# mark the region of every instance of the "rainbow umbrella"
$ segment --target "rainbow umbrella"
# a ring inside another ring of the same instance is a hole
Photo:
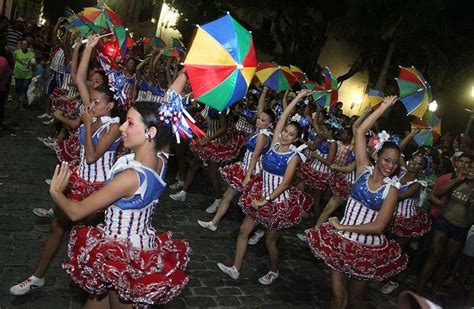
[[[72,18],[68,18],[69,24],[64,28],[68,31],[69,31],[74,34],[76,33],[80,33],[82,37],[86,38],[90,35],[95,33],[99,33],[100,30],[99,27],[92,23],[78,16]]]
[[[400,94],[400,99],[407,110],[407,114],[420,118],[424,116],[430,102],[432,102],[432,96],[431,87],[420,72],[413,67],[400,67],[400,71],[399,78],[396,78]]]
[[[169,48],[163,51],[162,56],[167,57],[171,57],[175,58],[179,61],[184,58],[185,54],[184,50],[180,49],[181,48],[171,47],[173,48]]]
[[[413,137],[414,141],[420,146],[432,146],[434,142],[438,140],[441,135],[441,120],[433,112],[427,111],[422,119],[416,118],[412,121],[412,127],[427,129],[427,130],[422,131]]]
[[[369,106],[374,110],[381,106],[379,104],[383,101],[384,97],[384,92],[376,89],[373,89],[369,88],[368,95]]]
[[[315,90],[312,95],[314,100],[322,107],[330,107],[334,106],[337,102],[338,98],[338,86],[337,79],[333,76],[327,67],[324,72],[324,86],[318,86],[315,82],[309,81],[304,82],[303,85],[306,89]]]
[[[305,74],[299,67],[292,65],[290,65],[290,70],[293,75],[298,79],[296,80],[302,81],[307,80],[307,78]]]
[[[198,27],[191,46],[184,62],[185,69],[188,75],[195,100],[203,103],[221,111],[245,96],[257,66],[257,62],[251,33],[244,28],[228,13],[225,16],[214,21]]]
[[[93,23],[97,26],[106,29],[111,27],[111,25],[116,25],[123,26],[124,24],[120,17],[113,11],[104,4],[99,4],[95,7],[87,7],[80,13],[84,18]]]
[[[156,48],[162,48],[166,46],[165,42],[160,38],[156,36],[152,36],[154,37],[145,37],[143,40],[143,44],[146,45],[150,45]]]
[[[263,85],[267,86],[272,89],[276,91],[283,91],[291,88],[291,86],[295,83],[297,79],[292,73],[289,67],[285,66],[281,66],[277,64],[273,63],[259,63],[255,74]]]

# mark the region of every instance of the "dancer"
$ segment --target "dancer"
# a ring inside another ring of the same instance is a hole
[[[257,129],[255,133],[247,140],[246,145],[247,149],[244,155],[243,160],[219,169],[222,177],[228,185],[221,202],[218,206],[217,211],[212,220],[207,222],[198,220],[199,225],[212,231],[216,231],[218,225],[222,218],[227,212],[229,208],[231,200],[240,192],[242,192],[253,176],[261,173],[261,157],[266,154],[270,146],[272,132],[268,129],[273,126],[275,115],[271,109],[264,110],[264,100],[259,100],[258,115],[255,125]]]
[[[249,235],[259,223],[268,229],[266,233],[266,244],[270,258],[270,271],[258,280],[262,285],[269,285],[279,277],[278,264],[278,254],[277,243],[281,230],[299,223],[304,213],[310,208],[313,201],[310,196],[291,185],[292,180],[300,161],[305,159],[301,152],[304,147],[297,148],[293,144],[301,134],[299,124],[294,122],[286,123],[287,118],[300,99],[310,95],[311,91],[303,89],[283,112],[276,126],[270,149],[263,159],[262,163],[263,175],[254,177],[247,185],[239,202],[246,215],[240,229],[236,247],[236,251],[233,265],[229,267],[221,263],[216,264],[220,270],[234,279],[238,279],[248,243]]]
[[[80,202],[71,201],[62,193],[67,185],[70,173],[66,162],[56,168],[50,190],[52,198],[71,220],[77,221],[106,208],[104,223],[96,227],[86,226],[76,228],[72,231],[68,252],[69,260],[62,264],[75,283],[91,295],[84,308],[125,308],[131,308],[137,304],[162,304],[168,302],[181,293],[189,279],[185,272],[188,261],[189,246],[187,242],[171,240],[171,232],[158,234],[151,225],[152,215],[162,192],[166,186],[164,181],[169,144],[174,135],[169,127],[165,127],[160,124],[157,107],[154,102],[138,102],[127,112],[127,121],[120,127],[123,143],[133,153],[120,158],[111,170],[111,180],[100,190]]]
[[[79,132],[81,146],[80,157],[80,163],[77,169],[73,169],[70,179],[67,194],[69,199],[80,201],[102,187],[105,181],[114,161],[115,151],[120,142],[119,117],[110,117],[118,111],[113,99],[113,94],[107,87],[103,86],[94,89],[89,92],[85,83],[78,80],[77,85],[81,98],[86,106],[90,105],[90,109],[82,108],[81,115],[82,124]],[[38,263],[32,276],[10,288],[10,293],[14,295],[23,295],[34,289],[42,287],[45,281],[44,276],[49,265],[56,251],[59,247],[64,234],[71,224],[71,220],[60,210],[56,209],[49,233],[46,240]],[[84,54],[91,53],[99,40],[98,35],[92,35],[88,40]]]
[[[400,149],[396,144],[381,138],[376,145],[376,164],[372,166],[366,150],[366,134],[380,116],[397,101],[397,96],[390,96],[385,98],[380,107],[367,117],[360,127],[353,128],[355,138],[356,180],[352,186],[351,195],[346,205],[346,209],[343,219],[330,218],[328,223],[324,223],[307,233],[308,243],[315,257],[323,259],[331,269],[332,308],[345,308],[349,304],[356,308],[361,307],[364,293],[368,279],[383,280],[400,272],[405,269],[408,261],[407,256],[402,253],[399,245],[393,240],[387,240],[382,233],[390,221],[397,205],[398,183],[396,178],[389,179],[398,169],[400,157]],[[348,278],[350,281],[349,292],[347,286]]]

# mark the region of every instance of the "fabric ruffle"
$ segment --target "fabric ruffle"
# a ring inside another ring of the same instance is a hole
[[[396,215],[393,216],[392,220],[387,229],[390,232],[400,237],[411,238],[418,238],[422,236],[426,233],[431,229],[431,221],[428,215],[417,210],[415,215],[411,217],[407,217]]]
[[[242,162],[236,162],[236,163],[229,165],[223,167],[219,169],[222,179],[233,189],[238,192],[242,192],[243,190],[243,184],[242,186],[243,180],[244,180],[246,175],[246,171],[243,171],[241,165],[242,167]]]
[[[343,200],[347,200],[349,198],[351,191],[351,185],[350,181],[347,180],[346,175],[345,173],[339,172],[332,172],[329,177],[329,185],[331,190],[333,194],[337,196]]]
[[[309,195],[301,191],[295,187],[290,187],[288,190],[289,198],[282,201],[276,201],[268,202],[264,205],[256,209],[251,205],[252,201],[262,199],[262,175],[260,174],[251,178],[245,189],[243,194],[240,199],[239,203],[244,213],[248,215],[253,220],[261,224],[267,229],[278,230],[292,227],[300,222],[304,213],[310,209],[313,203],[313,198]]]
[[[396,241],[388,239],[382,246],[369,246],[348,239],[340,235],[336,229],[328,223],[324,223],[316,228],[311,230],[307,234],[307,238],[310,249],[315,256],[325,261],[328,266],[336,271],[345,273],[354,278],[360,280],[369,280],[374,279],[379,281],[383,281],[403,271],[407,266],[408,260],[408,256],[402,253],[400,246]]]
[[[57,157],[60,162],[68,162],[69,166],[73,166],[75,167],[79,165],[80,161],[80,152],[81,146],[79,140],[78,134],[79,130],[76,130],[72,132],[71,131],[69,136],[64,139],[56,139],[55,144],[55,148]]]
[[[201,145],[197,143],[193,143],[189,144],[190,150],[201,160],[205,162],[209,161],[213,162],[222,163],[234,161],[239,155],[241,149],[245,142],[244,136],[235,135],[223,142],[210,141],[207,144]]]
[[[157,234],[155,249],[147,251],[136,249],[127,242],[107,238],[103,232],[103,227],[100,225],[96,227],[87,226],[77,227],[72,230],[68,247],[69,260],[63,263],[62,267],[71,275],[73,281],[90,294],[97,295],[103,294],[109,289],[114,289],[122,300],[144,304],[164,304],[172,300],[182,292],[189,280],[188,276],[185,271],[189,258],[189,246],[187,242],[182,240],[173,240],[171,232]]]
[[[298,170],[297,176],[306,183],[305,184],[314,189],[322,190],[326,190],[329,184],[329,173],[326,173],[315,170],[311,165],[313,160],[308,160],[302,164]]]
[[[77,172],[75,167],[71,167],[71,174],[66,192],[66,196],[70,199],[74,201],[80,201],[99,190],[104,186],[105,182],[90,182],[78,176]]]

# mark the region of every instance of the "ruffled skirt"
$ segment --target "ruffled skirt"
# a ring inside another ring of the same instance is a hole
[[[431,229],[431,221],[428,215],[417,210],[416,209],[415,215],[411,217],[406,217],[398,215],[394,215],[390,224],[387,229],[390,232],[400,237],[409,238],[418,238],[422,236],[426,233]]]
[[[329,185],[331,190],[333,194],[337,196],[343,200],[347,200],[349,198],[351,191],[351,182],[347,180],[346,175],[345,173],[337,172],[334,172],[330,173],[329,181]]]
[[[305,184],[314,189],[321,190],[326,190],[329,184],[329,179],[330,173],[324,172],[319,171],[314,169],[311,165],[313,160],[308,160],[302,164],[298,170],[298,175],[297,173],[298,178],[299,178],[305,182]]]
[[[201,161],[208,162],[208,161],[213,162],[221,163],[230,162],[236,160],[245,141],[245,139],[241,136],[234,135],[232,139],[228,138],[226,142],[221,142],[211,141],[206,144],[202,145],[195,143],[189,145],[190,149]]]
[[[328,223],[324,223],[316,228],[309,231],[307,235],[308,244],[313,254],[318,258],[323,259],[328,266],[336,271],[348,274],[352,278],[360,280],[369,280],[374,279],[380,281],[385,280],[401,272],[406,268],[408,261],[407,255],[402,253],[401,249],[396,241],[387,239],[385,243],[379,246],[371,246],[362,244],[348,239],[340,235],[336,229]]]
[[[189,279],[185,271],[189,258],[189,245],[185,240],[171,240],[172,232],[157,234],[156,240],[156,248],[151,250],[142,250],[132,247],[129,242],[111,239],[104,236],[103,228],[100,224],[98,227],[83,226],[74,228],[71,233],[68,249],[69,260],[63,263],[62,267],[69,273],[73,281],[88,293],[95,295],[103,294],[109,289],[114,289],[123,301],[145,304],[163,304],[169,302],[183,291]]]
[[[78,176],[77,172],[75,167],[71,167],[71,174],[66,192],[66,196],[70,199],[76,201],[80,201],[99,190],[104,186],[105,182],[90,182]]]
[[[236,162],[236,163],[229,165],[223,167],[219,169],[222,179],[234,190],[238,192],[242,192],[244,189],[242,184],[244,180],[247,172],[242,169],[242,162]]]
[[[244,192],[239,201],[239,203],[244,213],[249,216],[252,220],[261,224],[267,229],[278,230],[291,227],[299,223],[304,213],[310,209],[313,203],[313,198],[309,195],[301,191],[295,187],[291,187],[286,191],[290,196],[282,201],[276,201],[268,202],[264,205],[256,209],[251,205],[252,201],[262,199],[262,189],[263,185],[262,180],[262,176],[260,173],[251,179],[244,190]]]
[[[64,139],[56,139],[55,144],[55,148],[57,157],[60,162],[68,162],[70,166],[78,166],[80,162],[80,152],[81,146],[79,140],[78,134],[78,130],[70,132],[69,136]]]

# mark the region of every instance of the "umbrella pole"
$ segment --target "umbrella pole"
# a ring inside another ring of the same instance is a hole
[[[105,34],[98,37],[99,39],[102,38],[112,35],[113,35],[113,32],[112,32]],[[81,42],[81,44],[85,44],[86,43],[88,39],[83,39]],[[74,48],[76,47],[76,44],[75,44],[71,47]]]

